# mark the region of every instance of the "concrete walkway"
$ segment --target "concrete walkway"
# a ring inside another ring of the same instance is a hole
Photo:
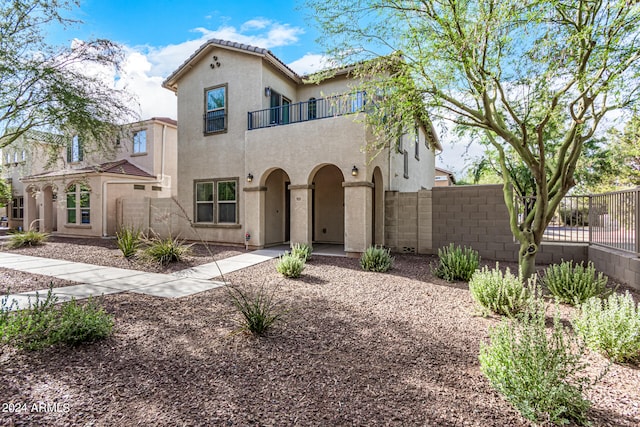
[[[126,291],[160,297],[177,298],[201,292],[225,285],[223,281],[215,280],[228,273],[255,265],[277,257],[284,252],[280,247],[250,252],[169,274],[149,273],[141,271],[101,266],[83,263],[0,252],[0,267],[31,273],[44,275],[77,282],[81,284],[53,289],[53,294],[58,297],[58,302],[87,298],[91,296],[107,295]],[[9,295],[7,305],[14,299],[18,309],[26,307],[35,300],[36,291]],[[46,297],[48,289],[37,290],[41,298]]]

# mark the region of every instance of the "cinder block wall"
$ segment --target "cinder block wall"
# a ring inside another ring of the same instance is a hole
[[[589,259],[593,262],[596,269],[611,277],[621,281],[635,288],[640,290],[640,258],[635,257],[631,254],[592,245],[588,250]]]

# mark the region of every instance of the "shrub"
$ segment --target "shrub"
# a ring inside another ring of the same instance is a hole
[[[164,266],[165,266],[172,262],[179,262],[183,260],[185,256],[189,254],[192,245],[185,245],[183,241],[177,238],[173,238],[169,237],[165,239],[157,237],[147,241],[148,246],[144,250],[145,257]]]
[[[226,287],[230,299],[233,304],[240,312],[242,316],[238,331],[244,331],[249,332],[255,335],[263,335],[273,324],[281,319],[285,312],[278,302],[274,300],[276,289],[275,286],[270,293],[262,284],[259,289],[250,288],[246,289],[231,285]]]
[[[276,266],[276,270],[284,276],[288,278],[298,278],[301,274],[304,269],[305,265],[305,261],[299,257],[287,252],[284,255],[280,256],[277,262]]]
[[[562,302],[574,305],[580,304],[592,297],[606,296],[608,292],[606,288],[608,278],[601,273],[596,276],[595,268],[590,261],[585,269],[582,263],[574,265],[572,261],[569,261],[547,267],[542,282],[549,291]]]
[[[477,251],[467,247],[461,248],[452,244],[448,246],[438,250],[439,264],[433,273],[438,277],[450,281],[454,281],[458,280],[465,281],[469,281],[476,270],[478,269],[480,258]]]
[[[306,263],[311,257],[312,253],[312,248],[307,244],[306,244],[297,243],[292,246],[291,253],[292,255],[297,257],[301,259]]]
[[[83,343],[94,342],[107,337],[110,335],[114,324],[112,316],[108,315],[91,297],[85,305],[78,304],[74,298],[69,302],[63,303],[60,309],[60,315],[52,338],[55,343],[60,342],[75,346]]]
[[[490,344],[481,344],[479,357],[482,371],[493,387],[503,394],[506,399],[519,410],[524,417],[536,422],[550,421],[557,424],[564,424],[574,422],[580,425],[587,423],[587,411],[591,403],[583,397],[583,391],[589,384],[589,380],[583,374],[587,366],[580,361],[585,349],[572,335],[567,334],[560,321],[560,316],[556,310],[550,336],[545,328],[545,303],[540,299],[532,299],[531,304],[519,320],[513,319],[505,320],[490,332]]]
[[[117,241],[117,245],[120,250],[125,258],[130,258],[136,254],[141,242],[141,232],[133,228],[126,227],[122,227],[119,232],[116,233]]]
[[[633,298],[627,291],[624,295],[616,293],[611,294],[605,301],[598,298],[591,298],[580,306],[580,313],[572,322],[576,333],[582,337],[589,348],[602,352],[614,362],[640,362],[640,307],[635,304]]]
[[[14,302],[7,308],[7,297],[3,297],[0,318],[0,342],[9,344],[22,349],[35,350],[60,343],[76,345],[86,342],[92,342],[107,337],[111,332],[113,325],[113,318],[90,299],[86,305],[80,305],[74,300],[62,303],[59,309],[55,306],[57,299],[50,288],[45,299],[41,300],[37,292],[33,305],[29,299],[29,307],[18,311],[10,311]]]
[[[32,231],[21,232],[17,232],[12,234],[9,240],[8,247],[13,249],[25,246],[38,246],[44,244],[47,240],[49,236],[47,233],[32,230]]]
[[[385,272],[392,268],[394,259],[390,254],[390,250],[382,247],[374,246],[370,246],[365,250],[360,259],[360,264],[363,270],[377,272]]]
[[[521,312],[526,308],[530,294],[528,290],[522,283],[520,279],[512,274],[507,267],[504,275],[496,262],[496,268],[490,270],[487,266],[474,274],[469,282],[469,289],[472,297],[481,307],[484,314],[491,312],[501,315],[513,316]]]

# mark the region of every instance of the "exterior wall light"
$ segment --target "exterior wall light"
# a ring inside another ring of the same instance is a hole
[[[271,95],[271,88],[269,87],[265,87],[265,95],[266,97],[270,97]]]
[[[353,177],[358,175],[358,168],[354,165],[351,172]]]
[[[252,182],[253,178],[253,176],[250,172],[247,176],[247,182]]]

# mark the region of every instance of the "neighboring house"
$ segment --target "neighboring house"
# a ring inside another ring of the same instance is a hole
[[[455,185],[456,183],[453,173],[447,170],[439,168],[435,168],[435,187],[443,187]]]
[[[357,82],[350,78],[349,69],[338,70],[335,75],[318,84],[298,75],[266,49],[220,40],[210,40],[204,44],[164,81],[163,86],[176,93],[178,105],[178,200],[182,210],[190,215],[189,220],[172,226],[184,238],[246,245],[255,248],[288,242],[342,244],[347,253],[358,254],[372,244],[384,244],[385,191],[416,191],[433,186],[435,171],[435,149],[440,147],[430,123],[416,123],[415,129],[408,129],[398,148],[387,149],[372,159],[362,150],[374,138],[361,119],[366,101],[363,93],[357,92]]]
[[[51,146],[38,140],[37,134],[22,138],[3,150],[3,177],[11,181],[13,198],[9,209],[9,226],[13,228],[37,229],[59,235],[82,236],[106,236],[115,234],[117,221],[116,215],[118,198],[132,195],[152,198],[176,196],[175,180],[177,164],[177,121],[166,118],[154,118],[123,127],[125,136],[114,142],[113,153],[91,153],[85,152],[82,142],[77,136],[70,137],[66,147],[55,153],[50,153]]]

